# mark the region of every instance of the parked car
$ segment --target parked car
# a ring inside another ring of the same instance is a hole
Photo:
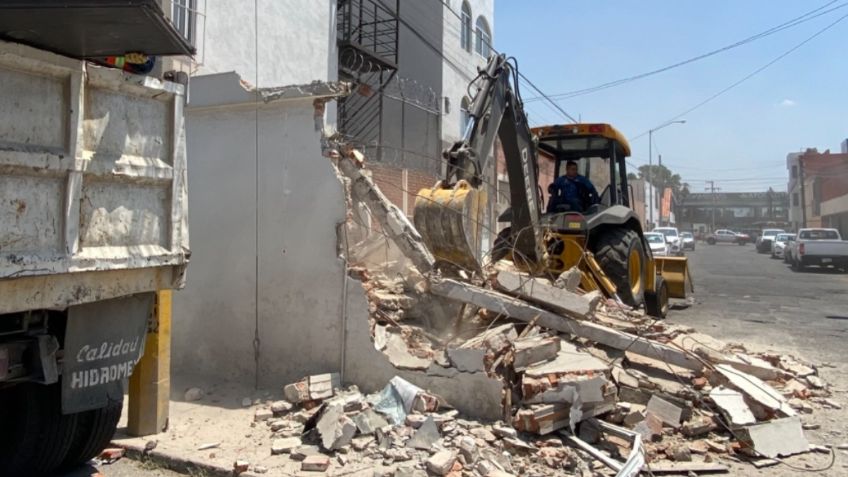
[[[811,265],[818,265],[823,267],[832,266],[848,272],[848,241],[843,241],[838,230],[830,228],[805,228],[799,230],[793,243],[791,241],[791,262],[793,269],[800,271]]]
[[[755,239],[750,235],[744,232],[740,232],[730,231],[735,234],[737,238],[737,243],[740,245],[745,245],[745,244],[754,242]]]
[[[694,251],[695,249],[695,238],[691,232],[681,232],[680,234],[682,241],[682,247],[684,251],[688,249]]]
[[[781,229],[764,229],[761,235],[756,242],[756,248],[757,252],[762,253],[767,253],[771,251],[771,246],[774,239],[778,234],[785,233],[785,230]]]
[[[709,245],[714,245],[718,243],[735,243],[740,245],[744,245],[749,242],[749,237],[745,234],[738,234],[730,230],[724,229],[720,229],[707,236],[706,240]]]
[[[790,233],[783,233],[777,235],[772,242],[771,257],[774,258],[784,258],[786,254],[786,249],[790,243],[795,240],[795,235]]]
[[[662,234],[669,246],[669,253],[672,255],[683,255],[682,242],[678,229],[674,227],[659,227],[652,230],[652,232]]]
[[[651,250],[653,256],[670,256],[670,247],[666,241],[665,236],[660,233],[651,232],[643,234]]]

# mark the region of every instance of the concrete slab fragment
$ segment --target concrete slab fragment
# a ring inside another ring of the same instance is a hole
[[[675,428],[679,427],[683,410],[679,407],[655,395],[650,398],[647,407],[647,413],[653,414],[663,422],[663,423]]]
[[[561,348],[560,344],[561,340],[560,338],[548,336],[535,336],[537,337],[524,338],[516,340],[513,344],[514,349],[513,368],[517,371],[521,371],[532,365],[550,360],[556,358]]]
[[[756,419],[747,404],[745,403],[743,395],[737,391],[723,386],[719,386],[711,390],[709,395],[728,420],[731,425],[735,426],[739,426],[756,423]]]
[[[604,373],[610,368],[607,364],[599,359],[585,352],[580,351],[572,344],[566,341],[561,341],[560,345],[560,349],[554,359],[550,361],[530,366],[525,370],[525,375],[533,377],[541,377],[553,374],[567,374],[571,373],[591,375],[593,373]]]
[[[751,399],[765,407],[786,416],[795,416],[797,414],[781,394],[769,385],[756,377],[738,370],[728,365],[717,365],[716,370],[726,378],[736,388]]]
[[[441,437],[441,436],[433,418],[429,416],[421,425],[405,445],[409,447],[421,450],[429,450]]]
[[[386,344],[385,353],[388,357],[390,362],[396,367],[403,369],[426,370],[432,362],[432,359],[427,359],[416,356],[411,353],[407,344],[401,335],[397,333],[390,333],[386,340]]]
[[[450,362],[457,370],[464,372],[481,372],[485,371],[484,359],[486,354],[485,350],[478,348],[447,348],[447,355]]]
[[[768,458],[783,457],[809,451],[809,444],[804,434],[800,417],[793,416],[746,427],[740,431],[740,437],[759,453]]]

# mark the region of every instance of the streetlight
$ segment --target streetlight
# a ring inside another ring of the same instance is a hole
[[[653,224],[653,216],[654,188],[652,184],[652,136],[653,132],[657,131],[673,124],[685,124],[687,120],[674,120],[676,121],[671,121],[657,127],[649,130],[649,159],[648,180],[648,184],[651,191],[649,203],[649,220],[650,224]]]

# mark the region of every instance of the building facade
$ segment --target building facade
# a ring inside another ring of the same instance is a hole
[[[839,229],[841,234],[848,234],[848,153],[832,153],[828,150],[822,153],[811,149],[797,157],[798,173],[797,186],[800,196],[800,214],[798,227],[831,227]]]

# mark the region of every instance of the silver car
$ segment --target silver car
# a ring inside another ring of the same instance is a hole
[[[787,233],[780,233],[775,236],[772,242],[771,249],[771,258],[785,258],[789,244],[795,240],[795,235]]]

